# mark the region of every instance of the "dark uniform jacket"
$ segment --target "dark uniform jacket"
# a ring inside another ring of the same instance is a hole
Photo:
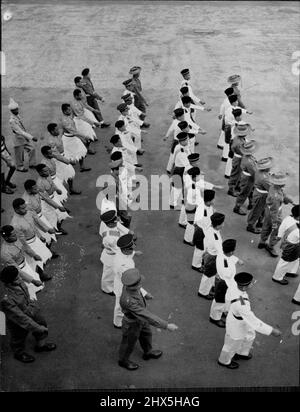
[[[21,279],[18,284],[12,284],[6,285],[5,295],[1,302],[2,311],[5,313],[7,320],[30,332],[40,332],[40,325],[32,319],[39,310],[37,303],[30,300],[29,294],[26,286]]]
[[[148,311],[146,307],[146,302],[141,293],[139,289],[135,290],[130,290],[124,286],[120,300],[120,305],[125,316],[127,320],[132,321],[147,322],[151,325],[157,327],[165,329],[167,328],[168,323],[157,316]]]

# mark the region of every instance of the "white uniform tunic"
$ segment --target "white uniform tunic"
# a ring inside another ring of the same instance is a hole
[[[226,331],[224,344],[219,359],[220,363],[227,365],[231,363],[232,358],[236,354],[248,356],[253,344],[256,335],[255,331],[266,335],[270,335],[273,328],[256,317],[252,311],[247,293],[241,291],[236,287],[231,287],[229,290],[229,296],[231,304],[226,321]]]
[[[203,230],[204,236],[205,234],[207,229],[211,224],[210,216],[214,213],[214,210],[212,206],[206,206],[203,200],[198,206],[196,210],[194,220],[194,224],[198,224],[196,225]],[[200,268],[202,265],[202,260],[203,254],[205,250],[204,248],[202,249],[198,248],[196,244],[195,246],[193,255],[192,266],[196,268]]]
[[[134,144],[138,151],[139,150],[141,149],[141,131],[140,127],[130,115],[129,114],[125,116],[121,115],[120,115],[118,120],[120,120],[124,121],[126,129],[130,132],[131,132],[134,139]],[[116,132],[117,134],[117,129]]]

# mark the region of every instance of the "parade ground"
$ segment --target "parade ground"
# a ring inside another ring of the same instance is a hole
[[[246,218],[233,213],[234,199],[227,195],[227,181],[224,177],[225,162],[221,162],[221,151],[216,147],[220,132],[219,107],[224,98],[227,77],[232,74],[241,74],[243,102],[254,114],[247,117],[255,131],[252,136],[259,144],[256,157],[273,156],[276,168],[289,172],[286,192],[299,204],[299,179],[299,77],[293,69],[293,54],[299,47],[299,2],[187,2],[59,1],[3,3],[12,13],[12,19],[2,22],[2,49],[5,53],[6,71],[2,78],[2,132],[11,149],[8,102],[11,96],[19,103],[21,115],[30,133],[39,138],[38,147],[42,145],[48,123],[58,122],[61,116],[61,104],[71,101],[74,88],[73,79],[86,67],[90,68],[95,90],[106,99],[101,106],[105,121],[112,123],[110,129],[97,129],[99,140],[94,146],[97,155],[87,155],[86,163],[93,171],[81,174],[77,165],[75,183],[82,192],[82,196],[70,196],[67,205],[73,217],[63,224],[69,235],[59,237],[55,249],[61,256],[47,264],[46,271],[54,277],[39,294],[38,299],[49,325],[49,339],[57,344],[57,351],[37,354],[33,364],[22,364],[14,359],[9,346],[8,336],[1,336],[1,373],[0,390],[5,391],[31,391],[163,388],[286,387],[299,386],[299,338],[293,328],[299,307],[290,302],[300,281],[298,276],[283,287],[271,281],[277,260],[257,248],[259,236],[246,231]],[[132,228],[138,236],[137,247],[144,255],[135,258],[136,266],[145,277],[144,286],[155,298],[148,304],[149,311],[179,326],[175,333],[153,328],[153,346],[164,351],[160,360],[144,361],[138,344],[132,357],[141,367],[136,371],[130,372],[118,366],[118,350],[122,332],[112,326],[114,298],[102,293],[100,287],[102,265],[99,260],[102,248],[99,233],[100,213],[96,206],[98,176],[109,173],[109,155],[106,150],[119,113],[116,109],[124,89],[122,82],[129,77],[128,70],[135,65],[142,66],[141,79],[144,94],[148,101],[147,118],[151,126],[147,134],[143,134],[145,154],[139,158],[145,177],[165,174],[171,142],[162,140],[172,120],[172,111],[179,98],[180,70],[190,68],[194,93],[205,100],[213,110],[197,114],[197,121],[208,133],[198,136],[201,167],[208,181],[225,187],[216,192],[216,210],[226,215],[222,238],[237,238],[236,255],[245,261],[242,270],[252,273],[257,281],[249,293],[252,308],[257,317],[282,331],[281,339],[258,334],[253,347],[253,360],[241,362],[238,371],[219,367],[217,360],[223,344],[225,331],[209,322],[210,303],[197,295],[201,275],[191,269],[193,248],[183,244],[183,230],[178,225],[178,211],[133,211]],[[16,172],[12,180],[19,186],[15,196],[2,194],[1,225],[9,224],[12,215],[11,202],[22,194],[24,179],[37,178],[36,171],[25,173]],[[27,345],[28,353],[32,353],[33,339],[29,338]],[[283,216],[289,214],[290,206],[283,206]]]

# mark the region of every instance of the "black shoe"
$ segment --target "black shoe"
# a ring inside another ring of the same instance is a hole
[[[268,252],[270,255],[270,256],[275,258],[278,257],[278,254],[275,249],[266,244],[265,248]]]
[[[185,241],[184,239],[183,242],[183,243],[189,245],[190,246],[194,246],[194,243]]]
[[[53,251],[51,251],[52,253],[52,258],[55,259],[61,256],[57,253]]]
[[[97,154],[96,153],[96,151],[92,149],[88,149],[87,153],[91,155]]]
[[[89,168],[84,167],[80,169],[80,172],[86,172],[91,170],[93,169]]]
[[[285,276],[288,277],[295,278],[299,275],[296,273],[287,272],[286,274],[285,272]]]
[[[48,281],[52,279],[52,275],[49,275],[44,272],[41,274],[40,275],[40,279],[43,283],[44,282]]]
[[[141,125],[142,126],[139,128],[143,129],[151,127],[150,126],[150,124],[145,122]]]
[[[199,292],[198,291],[198,296],[203,298],[207,300],[213,300],[214,298],[214,296],[210,294],[206,295],[204,295]]]
[[[7,194],[14,194],[14,192],[10,187],[6,186],[5,186],[1,188],[1,192]]]
[[[226,162],[227,162],[227,158],[222,157],[221,160],[221,161]]]
[[[186,225],[182,224],[179,223],[179,225],[178,223],[179,227],[186,229]]]
[[[233,197],[237,197],[238,196],[237,193],[231,190],[228,190],[227,194]]]
[[[295,304],[300,305],[300,302],[296,300],[294,298],[290,301]]]
[[[258,245],[258,249],[262,249],[266,248],[266,244],[262,242],[261,241]]]
[[[174,210],[175,207],[173,205],[169,205],[170,209]]]
[[[145,150],[137,150],[137,155],[141,155],[140,156],[144,154]]]
[[[59,235],[66,235],[69,233],[62,228],[59,228],[57,232],[54,234]]]
[[[148,353],[144,353],[143,355],[143,359],[146,360],[153,359],[157,359],[162,356],[162,354],[163,352],[159,350],[152,350],[152,351]]]
[[[255,234],[260,234],[261,232],[261,230],[257,228],[252,227],[254,226],[249,226],[249,224],[246,229],[247,231]]]
[[[192,269],[200,273],[204,273],[202,272],[202,268],[200,268],[202,267],[198,268],[194,266],[191,266]]]
[[[229,179],[230,179],[230,176],[226,175],[224,175],[224,178]]]
[[[247,212],[243,209],[239,207],[234,207],[233,212],[240,215],[247,215]]]
[[[42,352],[49,352],[55,350],[57,348],[56,344],[52,343],[46,343],[42,346],[35,346],[34,350],[39,353]]]
[[[103,128],[106,128],[110,126],[110,123],[105,122],[100,124],[102,125],[99,127]]]
[[[81,193],[81,191],[71,190],[70,193],[70,195],[80,195]]]
[[[10,187],[11,189],[15,189],[17,186],[14,184],[10,182],[6,182],[6,186]]]
[[[272,281],[273,281],[282,285],[287,285],[290,283],[285,279],[280,280],[274,279],[272,276]]]
[[[250,352],[249,355],[246,356],[246,355],[235,354],[233,358],[235,360],[248,360],[252,359],[252,355]]]
[[[114,324],[113,323],[114,328],[119,329],[123,328],[121,327],[123,326],[118,326]]]
[[[262,228],[263,226],[263,222],[259,222],[259,220],[256,224],[257,229],[258,228]]]
[[[250,203],[249,202],[247,209],[250,210],[253,208],[253,205]]]
[[[219,145],[217,145],[218,150],[219,149],[223,149],[223,146]]]
[[[221,328],[225,328],[226,324],[222,319],[218,320],[215,320],[210,317],[209,320],[212,323]]]
[[[222,363],[218,361],[218,364],[221,366],[225,367],[229,369],[236,369],[240,366],[239,365],[237,362],[231,361],[231,363],[227,365]]]
[[[14,358],[20,361],[20,362],[27,363],[31,363],[35,361],[35,359],[34,357],[30,355],[25,352],[18,354],[14,354]]]
[[[139,365],[133,362],[129,361],[120,361],[118,362],[119,366],[131,371],[134,370],[138,369]]]
[[[112,296],[115,296],[115,293],[113,292],[106,292],[101,289],[104,294]]]
[[[197,146],[199,145],[199,142],[195,142],[194,145]]]

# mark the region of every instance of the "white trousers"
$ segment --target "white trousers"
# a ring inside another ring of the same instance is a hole
[[[199,287],[199,293],[201,293],[203,295],[208,295],[210,292],[215,283],[215,276],[213,276],[209,278],[205,275],[203,273]]]
[[[300,302],[300,281],[299,284],[294,296],[293,299],[297,301],[298,302]]]
[[[217,145],[221,147],[224,147],[225,139],[225,135],[223,130],[221,130],[221,131]]]
[[[189,145],[191,153],[194,153],[195,151],[195,140],[196,140],[194,136],[193,138],[189,139]]]
[[[226,312],[226,303],[219,303],[214,300],[216,299],[213,299],[210,310],[210,318],[214,319],[215,320],[220,320],[222,316],[223,313]]]
[[[229,178],[231,174],[232,166],[232,159],[228,157],[227,160],[225,168],[225,176]]]
[[[196,247],[195,246],[194,250],[192,262],[192,266],[197,267],[195,268],[200,268],[202,265],[202,259],[204,252],[204,250],[199,249]]]
[[[194,225],[188,222],[187,223],[184,235],[184,240],[187,242],[192,243],[193,241],[194,233],[194,229],[195,231]]]
[[[118,275],[115,275],[114,281],[113,290],[115,294],[115,301],[114,312],[113,321],[114,325],[118,326],[122,326],[122,320],[124,315],[121,309],[120,302],[120,298],[122,293],[123,287],[123,285]]]
[[[181,204],[182,196],[182,189],[180,188],[176,188],[173,186],[171,187],[170,198],[170,202],[169,200],[170,205],[174,206],[175,207]]]
[[[185,206],[183,204],[180,211],[178,223],[182,225],[186,225],[187,223],[187,215],[185,210]]]
[[[232,339],[226,332],[225,336],[224,343],[221,353],[219,357],[219,362],[226,365],[230,364],[233,357],[236,354],[247,356],[249,355],[251,349],[256,336],[255,331],[250,330],[247,334],[243,339]]]
[[[222,158],[227,159],[228,159],[229,149],[229,144],[225,143],[225,140],[224,142],[223,150],[222,154]]]
[[[132,134],[134,138],[134,145],[139,151],[141,148],[141,130],[137,127],[132,124],[131,123],[128,127],[128,129]]]
[[[174,154],[172,153],[170,153],[167,166],[166,170],[170,173],[171,173],[174,161]]]
[[[297,273],[297,271],[299,267],[299,259],[296,260],[292,262],[287,262],[280,258],[275,269],[275,271],[273,275],[273,279],[278,280],[282,280],[287,272],[292,273]]]

